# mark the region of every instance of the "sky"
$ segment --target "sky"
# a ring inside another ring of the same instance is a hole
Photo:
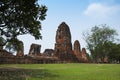
[[[69,26],[71,33],[72,39],[72,43],[73,45],[75,40],[79,40],[80,44],[82,48],[85,47],[86,49],[86,44],[83,38],[83,37],[82,33],[90,31],[90,29],[96,25],[106,24],[111,27],[109,28],[115,29],[118,33],[119,34],[118,38],[120,39],[120,4],[120,0],[39,0],[39,4],[46,5],[48,8],[47,15],[45,20],[41,22],[42,24],[42,31],[41,29],[42,39],[40,40],[34,40],[36,39],[32,36],[28,34],[26,35],[18,36],[18,38],[24,42],[24,53],[27,54],[28,54],[30,47],[30,45],[33,43],[42,45],[41,46],[41,53],[44,52],[45,49],[54,49],[55,44],[55,40],[56,32],[58,28],[58,26],[63,22],[67,22],[65,23]]]

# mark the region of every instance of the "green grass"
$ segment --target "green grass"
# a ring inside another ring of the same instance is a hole
[[[120,80],[120,64],[75,64],[69,63],[71,64],[6,64],[0,65],[0,80]]]

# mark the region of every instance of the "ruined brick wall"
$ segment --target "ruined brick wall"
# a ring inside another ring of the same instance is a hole
[[[5,64],[12,62],[10,61],[14,62],[13,57],[14,59],[14,55],[11,53],[3,49],[1,50],[0,51],[0,64],[2,63],[6,63]],[[12,59],[9,59],[10,58]]]
[[[11,53],[5,50],[0,50],[0,57],[12,57],[15,56]]]

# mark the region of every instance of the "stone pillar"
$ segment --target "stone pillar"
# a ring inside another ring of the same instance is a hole
[[[29,52],[29,55],[32,56],[40,55],[41,45],[35,44],[31,44]]]

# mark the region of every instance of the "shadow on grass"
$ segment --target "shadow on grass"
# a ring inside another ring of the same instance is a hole
[[[0,80],[26,80],[32,78],[40,78],[38,79],[51,78],[56,77],[58,76],[45,69],[27,69],[13,68],[0,68]]]

